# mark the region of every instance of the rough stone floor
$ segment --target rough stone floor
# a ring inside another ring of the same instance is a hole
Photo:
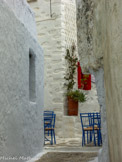
[[[66,139],[60,138],[62,139],[57,138],[56,140],[57,144],[52,146],[48,144],[46,144],[44,148],[45,154],[36,162],[87,162],[93,160],[97,157],[98,152],[100,148],[101,147],[95,147],[92,145],[87,146],[83,147],[81,146],[82,142],[80,138],[64,138]]]

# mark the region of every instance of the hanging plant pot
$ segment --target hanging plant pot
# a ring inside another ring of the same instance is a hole
[[[91,74],[83,74],[81,69],[80,62],[78,62],[77,67],[77,73],[78,85],[78,89],[89,90],[91,90]]]
[[[69,96],[68,97],[68,115],[71,116],[77,116],[78,114],[78,101],[75,101],[74,99]]]

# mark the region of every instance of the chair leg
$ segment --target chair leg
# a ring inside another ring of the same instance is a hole
[[[53,131],[51,129],[51,145],[53,145]]]
[[[90,142],[92,142],[92,131],[90,131]]]
[[[53,129],[54,142],[56,144],[55,132]]]
[[[82,146],[84,146],[84,131],[82,131]]]
[[[99,135],[99,144],[98,142],[99,146],[103,143],[102,142],[101,130],[98,131]]]
[[[85,145],[85,131],[83,131],[83,145]]]

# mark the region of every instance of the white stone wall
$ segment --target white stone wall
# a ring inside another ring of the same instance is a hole
[[[77,34],[76,19],[76,4],[74,0],[66,0],[68,1],[62,0],[62,4],[61,2],[62,7],[64,7],[64,10],[62,10],[62,14],[64,14],[64,21],[62,18],[63,24],[64,22],[64,26],[65,42],[65,47],[67,48],[71,48],[72,44],[75,44],[77,48]]]
[[[45,84],[44,89],[45,87],[44,100],[44,104],[45,110],[54,110],[57,116],[56,119],[56,131],[60,137],[62,134],[62,122],[64,103],[64,86],[63,88],[64,82],[64,74],[65,70],[64,63],[64,56],[65,52],[63,48],[65,48],[62,42],[62,32],[61,15],[62,17],[61,10],[61,5],[60,0],[52,0],[52,16],[51,18],[50,11],[50,5],[49,1],[43,0],[39,0],[36,2],[29,3],[31,7],[35,13],[36,25],[37,23],[38,40],[44,51],[44,59],[45,69],[44,73],[45,75],[44,80]]]
[[[14,13],[4,1],[0,1],[0,46],[0,162],[9,161],[4,158],[10,158],[14,157],[16,160],[8,160],[11,162],[15,161],[19,162],[20,161],[27,161],[26,159],[28,157],[32,157],[42,151],[43,147],[44,136],[43,129],[43,106],[44,102],[43,95],[44,82],[43,81],[44,74],[43,73],[43,55],[42,50],[39,45],[24,26],[22,22],[16,17]],[[32,49],[35,55],[35,80],[36,98],[34,103],[29,100],[29,50]],[[23,160],[22,155],[25,159]]]
[[[76,46],[75,54],[78,56],[77,47],[77,36],[76,32],[77,34],[76,21],[76,5],[74,0],[70,0],[64,1],[66,0],[61,0],[61,34],[62,46],[63,54],[62,58],[64,61],[64,66],[63,64],[65,72],[64,73],[65,75],[67,68],[67,64],[65,58],[66,53],[66,49],[71,49],[71,46],[74,45]],[[65,95],[64,98],[64,102],[63,100],[64,104],[63,113],[65,115],[67,115],[68,112],[67,107],[67,99]],[[76,74],[75,80],[77,83],[77,72]],[[66,87],[64,87],[64,93],[66,93]],[[74,86],[77,88],[77,85]],[[64,82],[65,84],[65,79]]]

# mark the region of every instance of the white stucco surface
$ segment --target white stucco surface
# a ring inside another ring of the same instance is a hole
[[[106,45],[103,52],[104,54],[104,63],[105,79],[105,83],[106,103],[107,118],[108,132],[108,139],[109,148],[110,162],[114,162],[117,161],[117,162],[122,161],[122,71],[122,21],[122,17],[121,19],[122,11],[122,1],[120,0],[112,0],[110,1],[104,1],[107,2],[103,4],[106,10],[106,38]],[[104,22],[103,21],[102,26],[104,26]]]
[[[16,16],[24,25],[29,31],[32,35],[32,36],[36,38],[37,37],[36,26],[35,20],[35,16],[33,12],[30,7],[26,1],[27,0],[1,0],[2,3],[2,1],[5,2],[8,6],[9,7],[10,7],[15,14]]]
[[[122,113],[122,104],[121,100],[122,96],[122,75],[121,71],[122,67],[122,48],[121,44],[122,40],[122,23],[121,19],[122,11],[122,0],[109,0],[111,1],[103,0],[77,0],[77,17],[78,15],[77,23],[79,31],[78,32],[78,38],[80,58],[84,65],[84,69],[91,69],[94,74],[96,78],[96,83],[98,95],[98,99],[101,107],[102,123],[103,147],[103,148],[100,152],[98,159],[99,162],[117,162],[122,161],[122,117],[121,119]],[[107,115],[107,121],[105,120]],[[108,139],[106,138],[108,133]]]
[[[95,71],[91,70],[91,73],[93,73],[95,77],[96,83],[97,92],[98,96],[98,101],[100,106],[101,116],[101,123],[102,129],[101,127],[102,137],[102,147],[100,151],[99,152],[98,157],[98,161],[101,162],[109,162],[109,157],[108,142],[107,124],[106,117],[106,112],[105,97],[104,79],[104,71],[101,67],[99,70]]]
[[[33,157],[38,153],[42,151],[43,145],[43,87],[44,89],[43,82],[43,76],[44,78],[43,69],[43,53],[41,48],[36,41],[31,35],[30,33],[23,24],[17,17],[12,10],[8,7],[4,1],[0,1],[0,62],[0,157],[2,157],[1,162],[5,162],[5,158],[12,157],[17,158],[17,162],[22,161],[27,161],[26,157]],[[33,50],[35,57],[35,81],[36,97],[35,102],[30,102],[29,97],[29,49]],[[20,159],[24,155],[25,160]],[[13,159],[8,161],[13,162]]]

